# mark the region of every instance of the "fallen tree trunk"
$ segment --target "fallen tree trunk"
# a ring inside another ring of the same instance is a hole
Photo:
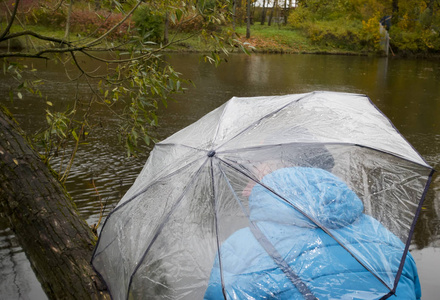
[[[20,130],[13,120],[0,109],[0,203],[10,224],[27,256],[35,273],[48,297],[52,299],[110,299],[106,286],[90,265],[90,258],[95,242],[95,238],[86,222],[80,218],[75,206],[65,189],[54,176],[23,136]]]

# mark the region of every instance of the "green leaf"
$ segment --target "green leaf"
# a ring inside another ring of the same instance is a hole
[[[178,21],[181,21],[183,14],[182,10],[178,9],[180,10],[175,11],[177,12],[175,13]]]
[[[72,130],[72,134],[75,140],[78,141],[79,139],[77,135],[75,130]]]
[[[147,135],[144,136],[144,142],[147,144],[145,145],[150,145],[150,137]]]

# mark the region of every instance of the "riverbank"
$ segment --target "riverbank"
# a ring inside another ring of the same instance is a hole
[[[254,24],[251,28],[251,37],[246,39],[246,26],[240,26],[236,27],[236,34],[235,38],[240,41],[249,52],[262,53],[297,54],[321,54],[359,56],[383,56],[386,54],[382,51],[353,50],[352,45],[346,45],[339,43],[327,43],[329,44],[316,43],[306,36],[302,30],[292,28],[288,26],[276,24],[272,26]],[[175,32],[171,31],[169,35],[172,43],[165,51],[168,52],[190,52],[205,53],[214,51],[216,46],[214,40],[207,40],[199,34],[192,32]],[[10,50],[17,51],[28,51],[46,49],[51,47],[56,48],[54,42],[23,36],[0,44],[0,51]],[[26,28],[41,35],[61,39],[63,39],[65,34],[64,30],[49,28],[45,26],[35,25],[30,25]],[[395,53],[390,46],[389,56],[420,58],[431,58],[440,59],[440,54],[424,53]],[[86,43],[94,39],[81,32],[72,32],[69,36],[70,41],[79,41]],[[226,45],[227,51],[236,52],[239,50]],[[11,32],[20,31],[22,28],[18,26],[13,26]],[[107,43],[110,44],[115,41],[108,38]],[[158,47],[159,45],[148,44],[152,48]]]
[[[299,30],[290,28],[286,26],[269,26],[253,25],[251,29],[251,37],[246,39],[246,26],[240,26],[236,28],[236,34],[235,38],[241,42],[250,52],[265,53],[315,54],[363,55],[380,55],[379,53],[360,51],[355,51],[340,45],[336,47],[333,45],[319,45],[314,43]],[[193,32],[185,33],[171,31],[169,35],[172,44],[166,51],[179,52],[210,52],[216,49],[215,42],[205,39],[199,34]],[[9,42],[0,44],[0,50],[28,51],[44,49],[57,46],[52,42],[23,36],[19,38],[10,40]],[[64,38],[65,30],[49,28],[45,26],[30,25],[26,28],[41,35],[60,39]],[[69,41],[74,41],[81,40],[84,44],[93,39],[81,32],[72,32],[69,36]],[[22,30],[19,26],[13,26],[11,31],[13,32]],[[227,49],[234,52],[234,48],[226,46]],[[109,38],[108,43],[113,42]],[[154,48],[154,45],[148,45]]]
[[[254,24],[251,28],[251,34],[250,39],[246,38],[246,26],[240,26],[236,27],[236,34],[235,38],[240,41],[249,52],[264,53],[306,54],[322,54],[345,55],[364,55],[380,56],[384,54],[381,52],[376,52],[350,49],[350,44],[346,47],[343,45],[324,45],[315,43],[300,30],[283,25],[275,25],[271,26]],[[213,42],[207,41],[200,36],[193,33],[178,33],[174,35],[176,40],[182,40],[169,48],[169,51],[182,52],[209,52],[214,50],[215,46]]]

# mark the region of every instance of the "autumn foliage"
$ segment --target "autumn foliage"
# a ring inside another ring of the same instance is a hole
[[[80,2],[74,4],[70,19],[70,26],[72,31],[81,36],[85,36],[96,37],[106,32],[119,22],[124,18],[124,14],[113,9],[96,9],[95,5],[87,2]],[[68,3],[63,2],[61,6],[56,5],[60,2],[49,0],[44,1],[28,0],[20,0],[17,16],[20,21],[24,24],[46,26],[52,28],[62,29],[66,26],[67,17]],[[125,22],[115,31],[110,34],[110,38],[121,38],[131,34],[134,23],[130,19]],[[9,0],[6,5],[10,11],[13,9],[15,1]],[[3,12],[3,18],[7,18],[7,10]]]
[[[375,52],[380,50],[380,45],[385,33],[380,26],[380,22],[389,29],[391,47],[397,52],[406,53],[431,53],[440,52],[440,2],[435,0],[409,0],[405,1],[387,0],[383,1],[375,0],[337,0],[333,1],[313,0],[301,0],[297,8],[290,13],[289,20],[290,25],[303,31],[310,39],[314,43],[318,45],[339,47],[359,51]]]

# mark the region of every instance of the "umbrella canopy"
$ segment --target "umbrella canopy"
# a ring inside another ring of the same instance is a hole
[[[414,262],[407,252],[413,231],[433,170],[365,95],[329,92],[315,92],[305,94],[265,97],[233,98],[195,123],[181,130],[155,146],[134,184],[105,221],[91,263],[105,280],[114,299],[317,299],[337,298],[376,299],[385,298],[395,293],[402,297],[419,289]]]

